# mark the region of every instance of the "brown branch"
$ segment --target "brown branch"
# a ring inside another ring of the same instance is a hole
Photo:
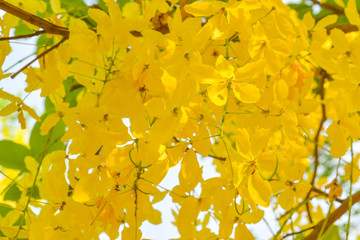
[[[336,23],[338,24],[333,24],[326,27],[328,35],[332,29],[336,28],[341,30],[346,33],[358,31],[359,30],[358,26],[350,24],[351,23]]]
[[[45,32],[51,34],[55,34],[64,36],[65,40],[69,38],[69,31],[68,29],[64,27],[58,26],[39,17],[23,10],[8,3],[3,0],[0,0],[0,9],[1,9],[28,22],[45,30]]]
[[[294,232],[287,234],[283,236],[283,239],[290,236],[296,235],[302,233],[303,233],[310,230],[316,228],[313,226],[308,228],[307,228],[303,230],[296,232]]]
[[[207,157],[210,157],[217,160],[222,161],[226,161],[227,158],[226,157],[222,157],[210,154],[209,153]],[[179,142],[179,140],[174,137],[172,138],[176,139],[176,142]],[[199,153],[194,149],[192,149],[196,152],[194,153],[201,154]],[[188,147],[187,151],[189,149]]]
[[[226,157],[221,157],[210,154],[207,156],[221,161],[226,161]]]
[[[11,78],[15,78],[17,75],[28,67],[34,62],[44,56],[51,51],[60,46],[63,42],[67,40],[68,39],[64,37],[64,38],[55,45],[52,46],[52,47],[38,55],[37,57],[23,67],[18,71],[12,75],[11,74]]]
[[[319,189],[315,187],[313,187],[312,186],[311,191],[322,194],[323,195],[327,197],[329,197],[329,194],[326,193]],[[334,200],[340,203],[343,203],[344,201],[343,199],[339,199],[337,196],[335,199],[334,197]]]
[[[320,75],[322,76],[321,77],[319,85],[319,93],[321,101],[322,101],[321,105],[322,113],[322,117],[317,130],[314,141],[315,143],[314,155],[315,161],[314,173],[311,181],[311,185],[313,186],[315,181],[317,170],[319,162],[319,139],[321,130],[324,122],[325,122],[326,118],[326,113],[325,104],[323,103],[324,97],[324,84],[325,80],[328,76],[327,72],[325,70],[321,70]]]
[[[315,158],[314,167],[314,172],[310,183],[313,189],[315,181],[319,164],[319,139],[321,131],[323,124],[326,120],[326,110],[324,102],[323,104],[324,96],[324,84],[325,80],[328,76],[327,72],[326,71],[322,69],[320,73],[321,78],[319,84],[319,89],[318,93],[322,102],[321,105],[322,113],[322,117],[319,124],[314,140],[315,145],[314,148],[314,160]],[[314,222],[313,221],[311,215],[309,204],[308,202],[306,206],[310,223]],[[306,198],[310,197],[311,189],[307,194]]]
[[[338,219],[349,209],[349,198],[348,198],[344,200],[342,205],[330,214],[327,220],[323,233],[325,233],[328,228]],[[326,219],[324,219],[316,224],[314,229],[311,234],[304,238],[306,240],[316,240]],[[360,201],[360,191],[352,195],[352,202],[351,206],[352,206],[359,201]]]
[[[306,209],[308,213],[309,222],[312,223],[313,223],[312,216],[311,215],[310,204],[308,203],[306,203]]]
[[[80,84],[75,84],[77,85],[72,86],[69,92],[71,92],[77,89],[81,88],[85,87],[84,86]]]
[[[41,35],[42,34],[46,32],[43,30],[39,30],[41,31],[35,31],[34,33],[30,34],[15,36],[10,37],[6,37],[0,38],[0,41],[13,40],[18,39],[29,38],[35,36]]]

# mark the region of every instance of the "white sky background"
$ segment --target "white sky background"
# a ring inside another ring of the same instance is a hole
[[[145,221],[141,227],[143,238],[162,240],[180,237],[175,226],[170,222],[175,220],[170,209],[176,209],[176,205],[173,204],[169,195],[167,195],[164,200],[154,205],[155,208],[161,211],[163,223],[159,225],[153,225]],[[2,69],[6,69],[23,58],[35,52],[36,48],[35,44],[37,38],[30,38],[28,39],[21,39],[12,41],[11,45],[13,52],[7,57]],[[26,97],[24,89],[27,85],[25,82],[25,75],[21,73],[14,79],[8,78],[0,80],[0,87],[5,91],[20,97]],[[258,223],[247,225],[254,235],[256,239],[270,239],[273,235],[263,220]],[[27,98],[25,103],[34,109],[40,116],[44,110],[43,100],[40,96],[40,91],[38,90],[31,93]],[[170,190],[179,183],[178,176],[180,168],[179,164],[170,169],[167,176],[160,184],[162,186]],[[202,158],[199,156],[200,165],[203,166],[203,178],[206,179],[219,176],[212,164],[213,158]],[[270,207],[265,212],[265,218],[269,224],[274,233],[280,228]],[[18,64],[8,72],[15,72],[36,56],[34,55]],[[210,222],[208,226],[215,234],[218,230],[218,225],[210,217]],[[27,121],[28,129],[19,131],[25,131],[29,138],[29,131],[35,122],[33,120]],[[355,239],[356,234],[359,234],[359,229],[355,228],[356,231],[351,232],[351,239]],[[105,233],[101,235],[100,239],[105,240],[110,238]],[[346,214],[339,220],[343,223],[347,221],[347,216]],[[359,222],[359,218],[352,218],[353,226],[356,226],[355,222]],[[328,207],[326,204],[321,204],[322,208],[327,211]],[[5,13],[0,9],[0,17]],[[355,205],[354,209],[359,210],[359,206]],[[357,184],[353,190],[360,188]],[[4,127],[0,121],[0,129]],[[0,132],[0,141],[3,137]],[[344,158],[349,160],[349,155]],[[38,66],[37,62],[32,66]],[[314,9],[314,11],[319,11],[319,9]],[[355,149],[360,149],[358,145]],[[348,185],[343,188],[348,189]],[[347,197],[344,193],[343,198]],[[349,192],[345,190],[343,192]]]

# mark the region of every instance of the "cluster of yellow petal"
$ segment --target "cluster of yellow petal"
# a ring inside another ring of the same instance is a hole
[[[289,211],[308,211],[315,216],[315,209],[299,208],[302,201],[309,197],[315,178],[311,181],[310,160],[319,161],[318,150],[329,146],[332,157],[341,158],[360,137],[359,99],[360,91],[360,32],[347,33],[332,27],[338,16],[329,15],[316,23],[309,12],[301,21],[293,11],[279,0],[209,1],[196,1],[190,4],[184,2],[159,0],[130,2],[121,7],[113,0],[106,0],[107,11],[100,8],[88,9],[89,17],[96,22],[96,28],[90,29],[85,21],[71,17],[69,21],[70,38],[57,49],[45,55],[40,67],[27,69],[28,92],[41,88],[41,96],[49,98],[56,109],[41,122],[41,135],[48,135],[59,122],[66,123],[66,132],[58,141],[67,142],[67,148],[49,153],[38,163],[30,158],[26,158],[26,166],[45,204],[24,202],[29,197],[24,193],[20,205],[41,207],[40,215],[24,214],[17,236],[28,234],[30,239],[91,239],[105,231],[113,240],[119,235],[118,228],[123,225],[122,239],[139,239],[143,236],[139,228],[146,219],[153,224],[161,224],[161,213],[152,206],[169,194],[179,208],[174,212],[175,222],[182,239],[229,239],[232,234],[235,239],[255,239],[245,224],[260,222],[268,206]],[[0,97],[12,102],[0,111],[0,117],[18,111],[20,124],[24,127],[23,110],[40,122],[39,117],[20,99],[0,90]],[[179,184],[172,189],[164,189],[160,184],[171,167],[180,164]],[[360,20],[354,0],[350,0],[344,11],[351,24],[360,26]],[[207,179],[205,169],[198,162],[203,157],[212,162],[220,176]],[[358,180],[359,170],[357,164],[347,166],[345,179],[350,180],[350,171],[354,174],[353,183]],[[330,187],[330,202],[341,196],[340,190],[333,183]],[[209,228],[209,217],[219,220],[219,233],[213,233]],[[68,102],[68,96],[77,89],[75,104]],[[61,10],[60,1],[50,1],[51,8]],[[0,44],[0,51],[7,55],[10,46]],[[299,213],[293,220],[298,225],[304,218]]]

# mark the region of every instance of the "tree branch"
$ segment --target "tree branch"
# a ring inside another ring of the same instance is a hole
[[[325,104],[323,103],[324,97],[324,86],[325,80],[328,76],[327,72],[326,71],[322,69],[320,72],[321,78],[319,84],[319,89],[318,93],[322,102],[321,105],[322,113],[322,117],[319,124],[314,140],[315,145],[314,150],[314,160],[315,158],[314,167],[314,172],[310,183],[313,189],[314,186],[315,180],[316,179],[317,171],[319,163],[319,139],[321,131],[323,124],[326,120],[326,113]],[[306,206],[310,223],[313,223],[310,211],[309,203],[307,203]],[[306,198],[310,197],[311,189],[307,194]]]
[[[329,197],[329,194],[326,193],[319,189],[315,187],[313,187],[312,186],[311,191],[322,194],[323,195],[327,197]],[[334,200],[340,203],[343,203],[344,201],[343,199],[339,199],[337,196]]]
[[[323,232],[325,233],[328,228],[338,219],[348,210],[349,206],[349,198],[348,198],[344,200],[342,205],[334,211],[332,212],[328,218],[326,225]],[[316,224],[314,229],[311,234],[304,238],[306,240],[316,240],[320,232],[325,219],[324,219]],[[359,201],[360,201],[360,191],[352,195],[352,202],[351,206],[352,206]]]
[[[207,156],[221,161],[226,161],[226,157],[221,157],[210,154]]]
[[[62,44],[67,38],[64,37],[64,38],[55,45],[52,46],[52,47],[38,55],[38,56],[23,67],[18,71],[12,75],[11,74],[11,78],[15,78],[17,75],[28,67],[34,62],[44,56],[48,53],[56,48]]]
[[[337,24],[333,24],[326,27],[328,35],[332,29],[336,28],[341,30],[346,33],[358,31],[359,30],[358,26],[350,24],[351,23],[335,23]]]
[[[314,173],[311,181],[311,185],[314,186],[314,184],[316,177],[317,170],[319,162],[319,153],[318,149],[320,133],[324,122],[325,122],[326,118],[326,112],[325,105],[322,101],[321,105],[322,113],[322,117],[317,130],[314,141],[315,143],[314,154],[315,162]],[[325,100],[324,99],[324,84],[325,80],[328,76],[328,75],[325,70],[321,70],[320,75],[322,76],[321,77],[319,85],[319,93],[321,101]]]
[[[283,236],[283,239],[288,237],[291,236],[303,233],[312,229],[314,229],[314,226],[307,228],[303,230],[296,232],[294,232],[287,234]]]
[[[64,36],[65,40],[69,38],[69,31],[68,29],[64,27],[58,26],[39,17],[23,10],[8,3],[3,0],[0,0],[0,9],[1,9],[28,22],[45,30],[45,32],[51,34],[55,34]]]
[[[6,37],[0,38],[0,41],[14,40],[16,39],[29,38],[35,36],[41,35],[42,34],[46,32],[43,30],[39,30],[41,31],[35,31],[34,33],[30,34],[15,36],[10,37]]]

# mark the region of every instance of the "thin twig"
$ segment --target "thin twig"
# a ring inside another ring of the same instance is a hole
[[[214,159],[222,161],[226,161],[226,157],[222,157],[210,154],[208,154],[207,157],[210,157]],[[195,153],[200,154],[195,150],[194,148]],[[175,137],[173,138],[175,138],[177,142],[179,142]]]
[[[275,234],[272,229],[270,225],[266,219],[265,220],[265,216],[262,220],[263,220],[271,233],[273,236]]]
[[[23,229],[23,227],[25,220],[25,214],[28,209],[32,196],[34,192],[35,188],[38,178],[40,171],[41,166],[44,158],[48,149],[50,140],[53,133],[53,129],[51,129],[48,135],[48,137],[42,152],[41,153],[40,161],[39,162],[33,182],[32,186],[30,189],[29,195],[24,208],[22,211],[23,212],[20,219],[20,223],[16,234],[14,238],[12,239],[17,239],[21,230]]]
[[[321,190],[315,187],[313,187],[312,186],[311,191],[322,194],[323,195],[327,197],[329,197],[329,195]],[[345,200],[339,199],[337,196],[334,200],[340,203],[344,203],[342,202]]]
[[[0,170],[0,174],[1,174],[7,178],[13,182],[11,183],[13,183],[22,188],[23,189],[24,189],[26,188],[16,182],[15,179],[13,179],[4,173],[4,172]]]
[[[107,200],[105,203],[99,211],[93,220],[90,225],[94,225],[93,224],[97,218],[103,210],[107,204],[108,202]]]
[[[320,96],[321,101],[322,117],[319,124],[314,140],[315,145],[314,148],[314,160],[315,158],[314,166],[314,170],[312,178],[310,183],[313,188],[315,181],[317,173],[317,171],[319,163],[319,139],[323,124],[326,120],[326,110],[324,102],[323,104],[324,96],[324,84],[325,80],[328,76],[327,72],[324,70],[320,70],[321,77],[319,85],[319,89],[318,93]],[[309,205],[307,202],[306,206],[310,223],[312,223],[313,222]],[[311,189],[307,194],[306,198],[310,197]]]
[[[26,45],[31,46],[38,46],[36,45],[38,44],[34,43],[21,42],[10,40],[11,42],[9,43],[14,44]]]
[[[229,163],[231,172],[232,178],[234,177],[234,173],[232,163],[230,156],[229,150],[226,142],[223,136],[220,136],[221,140],[222,139],[227,155],[228,159],[229,159]]]
[[[220,137],[223,142],[227,155],[227,157],[229,161],[230,168],[232,177],[232,179],[234,175],[233,168],[232,164],[228,147],[226,142],[223,136],[224,136],[224,123],[226,118],[228,105],[229,103],[231,86],[231,82],[229,80],[227,87],[228,91],[227,92],[227,97],[226,102],[223,109],[223,114],[220,126]]]
[[[138,203],[139,205],[138,198],[138,194],[137,190],[139,190],[138,187],[138,181],[139,181],[141,177],[141,173],[142,169],[139,167],[138,169],[136,181],[135,179],[134,184],[134,203],[135,207],[134,211],[135,227],[135,240],[137,240],[138,222]],[[140,161],[140,165],[141,167],[141,163]]]
[[[67,40],[68,39],[64,37],[64,38],[55,45],[52,46],[52,47],[38,55],[38,56],[23,67],[18,71],[11,76],[11,78],[14,78],[20,73],[28,67],[37,60],[44,56],[48,53],[50,52],[61,45],[63,42]]]
[[[97,78],[90,76],[84,74],[71,71],[68,72],[70,73],[81,76],[89,78],[100,82],[104,83],[104,80],[102,79]]]
[[[9,188],[13,186],[13,184],[17,184],[16,180],[24,173],[25,169],[25,168],[21,170],[13,180],[13,181],[4,188],[0,194],[1,195],[3,195]]]
[[[322,102],[321,105],[322,113],[322,117],[317,130],[314,141],[315,143],[314,154],[315,162],[314,173],[311,181],[311,185],[313,186],[316,178],[316,175],[319,162],[319,139],[321,131],[323,124],[326,120],[326,113],[325,104],[323,103],[324,97],[324,82],[328,75],[325,70],[321,70],[320,75],[321,73],[321,79],[319,85],[319,92],[320,98]]]
[[[29,58],[33,55],[35,54],[33,53],[31,53],[31,54],[21,59],[17,62],[10,66],[2,72],[7,73],[10,69],[14,67],[18,64],[24,61]]]
[[[303,233],[312,229],[314,229],[314,226],[307,228],[297,232],[294,232],[287,234],[283,236],[283,239],[290,236],[296,235],[302,233]]]
[[[210,154],[207,156],[221,161],[226,161],[226,157],[221,157]]]
[[[34,33],[23,35],[8,37],[6,37],[0,38],[0,41],[4,41],[9,40],[19,39],[28,38],[40,35],[46,32],[44,31],[46,30],[42,30],[38,31],[35,31]]]
[[[168,192],[178,196],[179,197],[184,198],[191,197],[187,195],[182,195],[166,188],[158,184],[159,185],[156,185],[152,182],[151,181],[144,178],[140,178],[140,179],[149,183],[156,187],[160,188]]]
[[[351,153],[350,176],[350,193],[349,193],[350,195],[348,199],[348,206],[349,204],[348,210],[349,212],[347,224],[346,236],[346,240],[350,239],[349,238],[349,234],[351,221],[351,216],[352,202],[352,198],[353,180],[353,174],[354,156],[353,145],[353,141],[351,138]]]

